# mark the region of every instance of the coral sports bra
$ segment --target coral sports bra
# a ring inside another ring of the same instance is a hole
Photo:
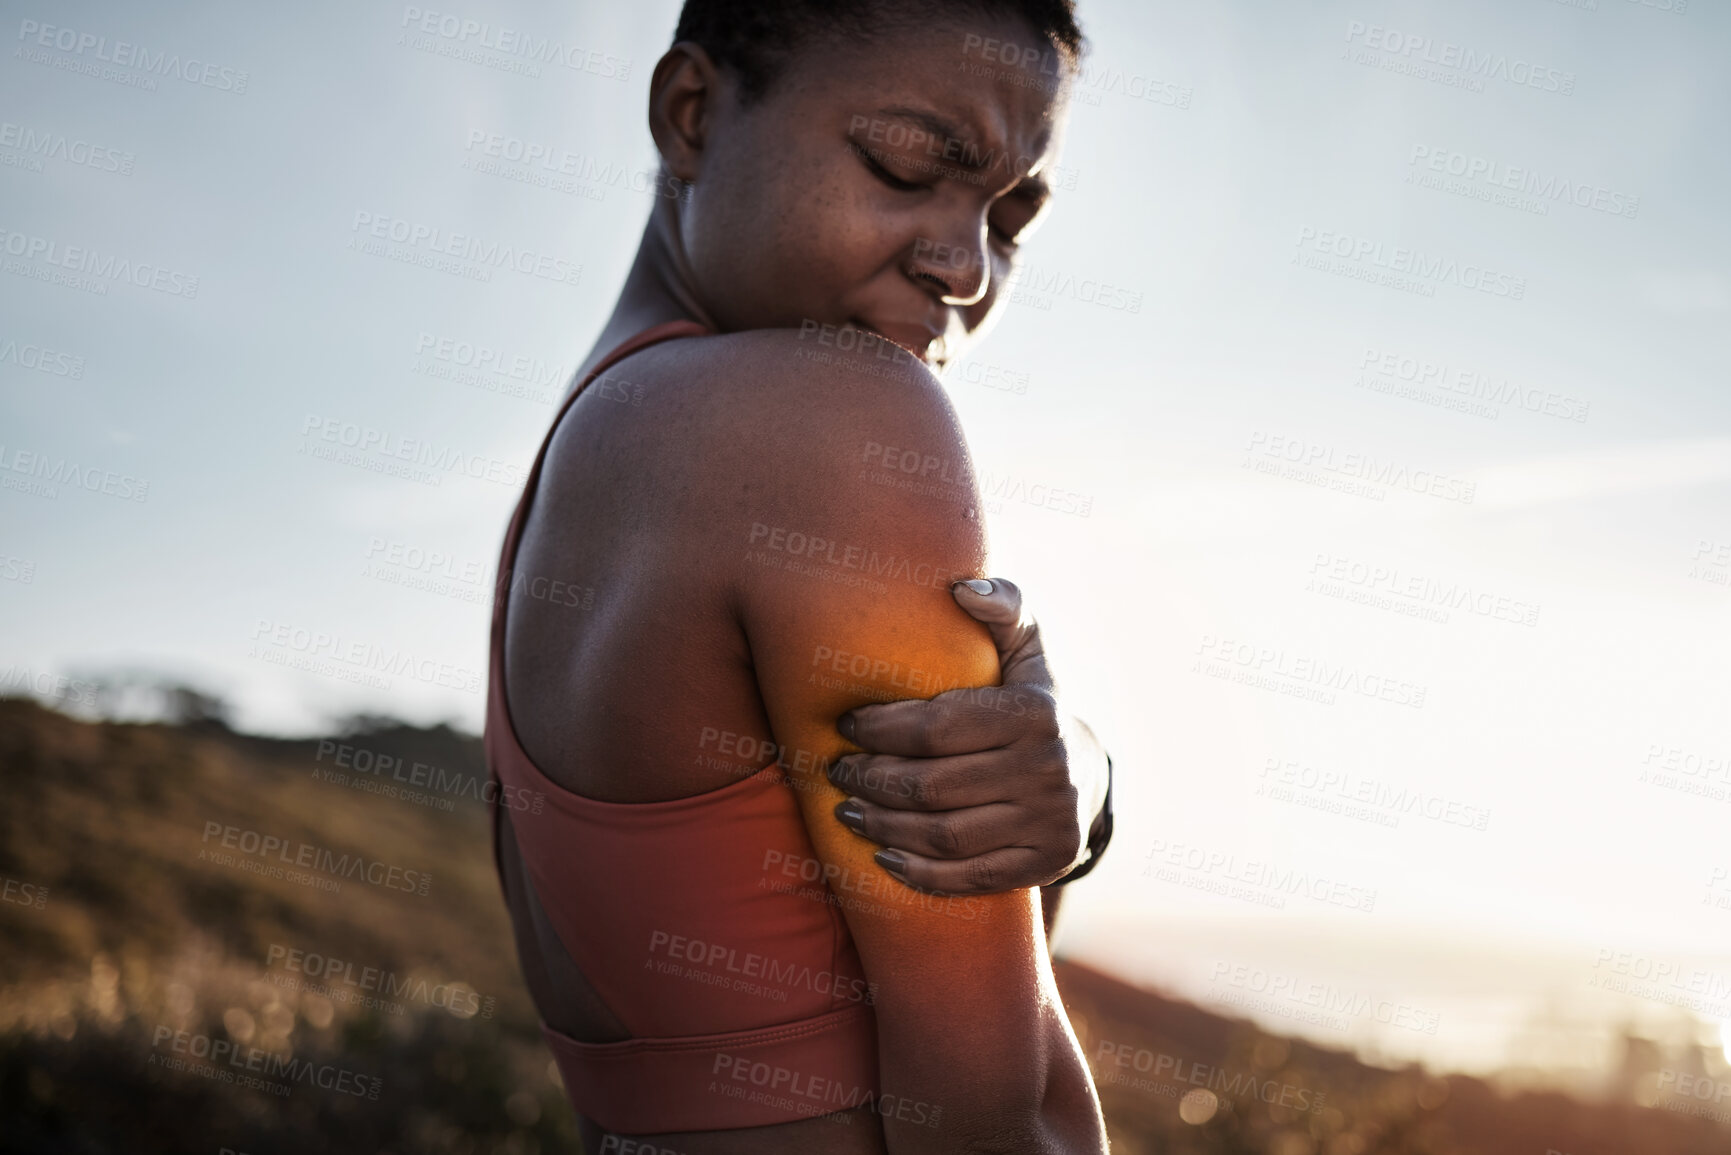
[[[554,429],[584,389],[610,366],[655,342],[710,332],[692,321],[657,325],[624,342],[599,362],[557,412],[538,453],[504,540],[492,620],[485,744],[497,811],[503,794],[528,875],[562,946],[632,1038],[612,1043],[585,1043],[542,1025],[574,1109],[609,1131],[628,1134],[731,1129],[784,1123],[876,1101],[878,1074],[872,995],[844,918],[825,884],[790,783],[776,762],[748,777],[702,794],[660,802],[625,804],[588,800],[548,780],[522,749],[511,722],[504,676],[505,623],[517,547]],[[504,883],[495,811],[494,858]]]

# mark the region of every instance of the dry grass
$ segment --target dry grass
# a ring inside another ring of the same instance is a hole
[[[381,1155],[536,1155],[580,1149],[520,978],[492,868],[485,805],[457,794],[448,809],[379,796],[319,778],[318,744],[238,736],[211,722],[186,726],[82,723],[25,701],[0,699],[0,882],[11,880],[0,920],[0,1152],[296,1155],[312,1151]],[[1500,1096],[1481,1081],[1382,1069],[1140,990],[1077,965],[1059,964],[1060,983],[1086,1054],[1098,1061],[1100,1040],[1147,1054],[1146,1070],[1095,1063],[1115,1152],[1145,1155],[1722,1155],[1731,1149],[1731,1133],[1703,1120],[1630,1105],[1588,1105],[1555,1095]],[[334,893],[212,859],[211,822],[433,874],[425,898],[349,879]],[[378,722],[358,743],[459,777],[485,776],[478,739]],[[343,959],[355,968],[319,983],[285,965],[289,950]],[[395,994],[374,1007],[351,977],[369,967],[390,974]]]

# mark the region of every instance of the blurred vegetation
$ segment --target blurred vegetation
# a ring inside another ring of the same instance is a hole
[[[1731,1150],[1731,1132],[1711,1121],[1630,1103],[1589,1103],[1557,1093],[1502,1094],[1483,1080],[1459,1075],[1436,1077],[1417,1067],[1392,1070],[1366,1065],[1347,1053],[1267,1033],[1249,1022],[1220,1017],[1200,1008],[1135,988],[1074,962],[1058,966],[1059,985],[1083,1050],[1094,1071],[1115,1155],[1548,1155],[1724,1155]]]
[[[232,733],[220,702],[191,692],[166,698],[181,705],[173,723],[82,722],[18,698],[0,701],[0,876],[47,892],[42,904],[0,903],[0,1151],[40,1153],[243,1152],[254,1155],[325,1152],[479,1155],[578,1151],[575,1126],[521,983],[493,868],[485,805],[466,795],[449,796],[450,810],[370,793],[312,776],[335,761],[312,741],[280,741]],[[346,879],[334,893],[199,859],[209,821],[432,873],[426,898]],[[206,1036],[379,1079],[377,1100],[297,1082],[287,1096],[216,1081],[229,1064],[200,1061],[157,1042],[159,1028]],[[392,972],[421,992],[460,986],[471,998],[400,997],[398,1015],[293,988],[311,980],[284,967],[285,950],[300,950]],[[355,745],[486,781],[479,740],[442,727],[423,729],[362,717],[339,727]],[[170,1057],[185,1060],[184,1071],[158,1065]]]
[[[24,699],[0,699],[0,880],[11,883],[0,923],[0,1153],[362,1153],[374,1155],[536,1155],[580,1151],[573,1121],[521,982],[493,867],[485,803],[460,789],[414,799],[378,792],[388,774],[328,780],[336,759],[315,740],[276,740],[232,732],[219,698],[187,690],[148,698],[157,721],[78,720]],[[1074,963],[1059,963],[1059,981],[1084,1050],[1095,1067],[1115,1152],[1136,1155],[1725,1155],[1731,1131],[1662,1110],[1578,1102],[1558,1095],[1501,1096],[1481,1080],[1384,1069],[1133,987]],[[211,821],[433,874],[426,898],[346,879],[335,893],[200,858]],[[445,727],[415,728],[384,717],[354,717],[338,725],[332,737],[377,754],[440,767],[450,781],[486,780],[479,739]],[[286,1095],[221,1080],[245,1070],[174,1051],[175,1031],[378,1080],[376,1100],[296,1081]],[[313,989],[282,964],[285,949],[312,952],[461,995],[444,1000],[404,995],[383,1010],[345,999],[340,982]],[[111,691],[106,712],[136,715],[137,688]]]

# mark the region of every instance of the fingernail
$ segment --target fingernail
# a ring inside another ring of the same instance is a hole
[[[988,579],[967,579],[962,583],[975,593],[981,596],[990,596],[994,589],[993,583]]]
[[[903,872],[905,868],[905,857],[899,852],[894,850],[886,849],[878,852],[874,855],[874,860],[882,867],[900,881],[906,882]]]
[[[861,831],[863,827],[864,816],[863,809],[856,798],[850,798],[837,805],[834,812],[837,819],[843,824],[856,831]]]
[[[855,723],[852,713],[844,713],[838,720],[836,726],[837,731],[847,740],[851,742],[855,740]]]

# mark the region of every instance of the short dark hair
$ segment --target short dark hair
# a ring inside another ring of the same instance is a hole
[[[1080,59],[1084,40],[1076,20],[1073,0],[685,0],[673,39],[697,43],[719,65],[732,71],[739,80],[741,100],[751,102],[761,98],[808,41],[819,38],[871,40],[887,31],[927,27],[934,16],[954,18],[1009,16],[1021,18],[1070,67]]]

